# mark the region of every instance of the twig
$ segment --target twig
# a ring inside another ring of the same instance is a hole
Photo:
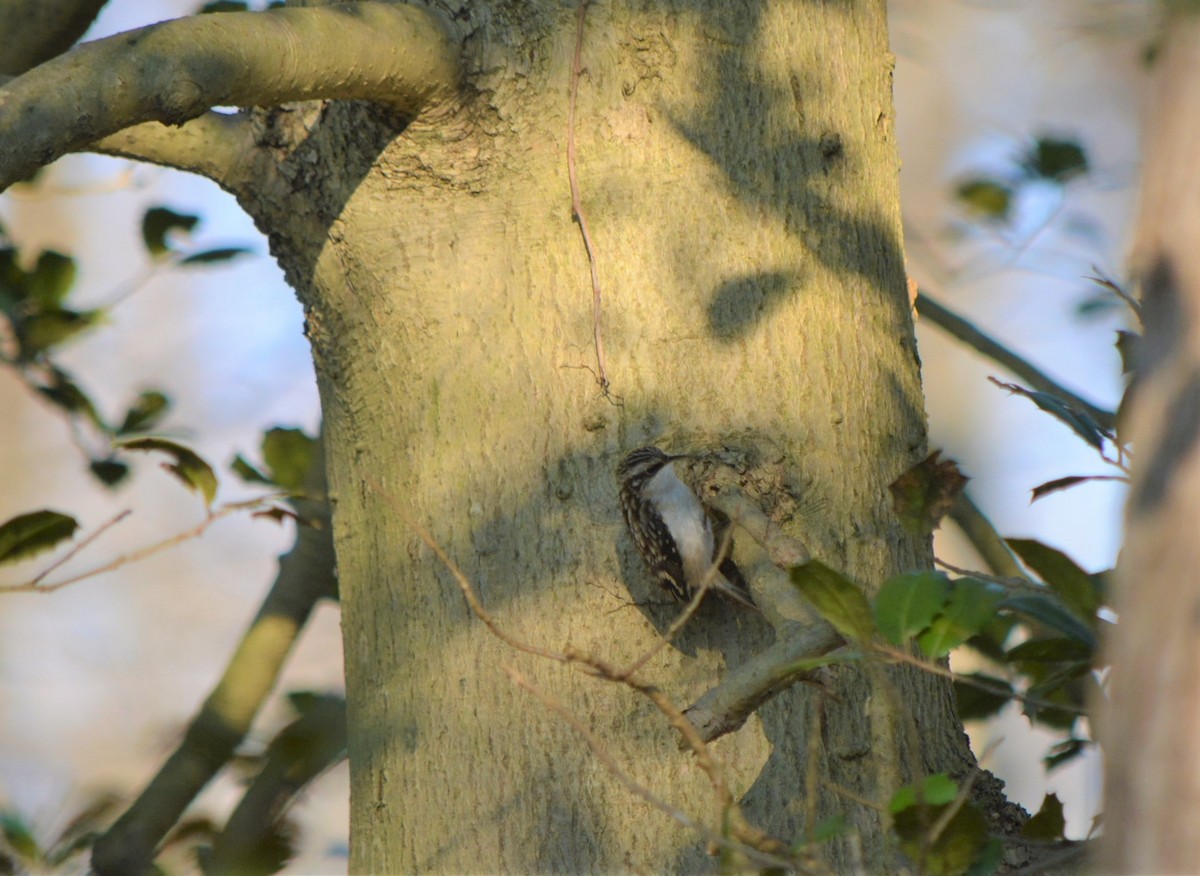
[[[918,294],[915,304],[918,314],[1012,372],[1036,389],[1057,397],[1069,405],[1086,413],[1105,430],[1112,431],[1116,426],[1115,414],[1066,389],[1039,369],[961,317],[946,308],[923,292]]]
[[[710,843],[739,853],[766,866],[790,869],[794,862],[764,852],[716,833],[698,822],[685,812],[671,805],[654,794],[651,790],[637,782],[625,772],[592,732],[561,702],[536,688],[525,676],[512,667],[502,664],[501,669],[520,687],[526,690],[570,725],[582,738],[607,771],[631,793],[667,815],[682,825],[698,833]]]
[[[732,526],[726,532],[717,553],[688,604],[653,646],[618,674],[621,679],[629,678],[671,642],[695,614],[719,571],[719,565],[727,556],[732,540]]]
[[[607,398],[610,394],[610,383],[607,373],[601,325],[602,307],[602,296],[596,256],[583,208],[577,179],[576,158],[575,123],[579,81],[581,74],[581,55],[585,20],[589,0],[580,0],[577,10],[577,27],[573,58],[569,100],[567,131],[567,160],[573,217],[579,225],[589,263],[593,297],[593,334],[598,373],[597,380],[602,392]]]
[[[136,562],[201,535],[218,520],[231,515],[263,504],[269,498],[257,498],[253,500],[229,504],[207,514],[204,520],[196,526],[158,542],[119,557],[102,565],[51,584],[38,584],[45,576],[45,572],[30,581],[14,585],[0,585],[0,593],[27,592],[49,593],[86,579],[113,571],[118,568]],[[115,520],[105,525],[102,529],[114,524]],[[81,543],[74,553],[85,544]],[[88,541],[94,540],[96,533]],[[61,565],[62,561],[55,564]]]
[[[1118,284],[1104,273],[1102,269],[1093,263],[1092,268],[1095,274],[1085,278],[1106,289],[1124,302],[1130,309],[1137,319],[1140,325],[1143,321],[1143,313],[1141,304]]]
[[[471,610],[497,638],[516,650],[560,662],[570,662],[565,654],[549,650],[518,640],[500,627],[483,606],[468,578],[427,529],[413,519],[392,495],[383,489],[369,474],[366,478],[367,483],[418,536],[452,574]]]
[[[29,583],[34,588],[51,573],[68,562],[85,548],[97,539],[107,530],[124,520],[132,513],[129,508],[120,512],[112,518],[101,525],[92,533],[81,540],[62,556],[50,564]]]

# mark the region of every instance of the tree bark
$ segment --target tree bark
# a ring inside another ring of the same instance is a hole
[[[305,146],[327,173],[289,198],[250,203],[305,302],[325,412],[344,614],[352,774],[353,872],[685,870],[708,868],[700,841],[641,804],[600,767],[568,726],[512,685],[501,667],[509,664],[580,718],[640,782],[720,830],[707,784],[657,712],[624,689],[510,650],[471,617],[450,574],[391,507],[396,501],[460,563],[499,622],[516,636],[555,648],[566,642],[621,665],[650,647],[674,611],[627,604],[656,597],[621,527],[612,472],[621,453],[648,441],[736,464],[742,486],[817,557],[874,586],[892,571],[929,565],[928,541],[904,534],[890,508],[887,485],[925,453],[923,404],[904,277],[884,3],[841,8],[786,3],[592,6],[584,29],[577,124],[579,180],[604,290],[601,325],[613,398],[596,384],[589,263],[571,215],[565,153],[576,9],[545,4],[464,12],[470,100],[456,120],[413,124],[394,142],[372,140],[362,108],[331,108]],[[823,817],[842,812],[862,841],[833,844],[831,863],[885,871],[893,866],[876,811],[836,796],[809,776],[880,804],[915,770],[963,770],[971,762],[946,683],[896,672],[900,700],[914,705],[921,751],[910,751],[896,702],[848,668],[825,672],[829,696],[793,688],[762,708],[745,728],[715,744],[750,819],[790,842]],[[682,707],[772,642],[774,631],[758,617],[714,604],[643,671]],[[297,197],[322,224],[319,237],[296,220]]]
[[[1200,112],[1196,103],[1200,61],[1200,22],[1194,12],[1177,12],[1171,19],[1167,49],[1158,63],[1155,103],[1146,138],[1146,155],[1134,265],[1140,279],[1145,330],[1125,439],[1132,441],[1136,456],[1127,512],[1127,534],[1117,573],[1116,605],[1120,618],[1110,644],[1112,704],[1100,704],[1105,716],[1100,730],[1106,753],[1105,871],[1127,873],[1194,872],[1200,857],[1200,761],[1194,735],[1200,709],[1195,670],[1200,663],[1198,624],[1200,549],[1193,527],[1200,514],[1200,272],[1200,181],[1195,172],[1195,157],[1200,147]]]

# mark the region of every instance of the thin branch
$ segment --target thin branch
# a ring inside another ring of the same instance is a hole
[[[609,396],[610,383],[607,373],[601,325],[602,309],[602,297],[596,256],[582,204],[577,178],[575,128],[578,87],[581,74],[581,55],[585,20],[589,0],[580,0],[577,10],[577,27],[573,58],[568,110],[567,151],[568,173],[571,197],[572,214],[579,225],[589,263],[593,297],[593,335],[597,366],[597,381],[604,396]]]
[[[160,541],[118,557],[104,564],[50,584],[38,583],[47,575],[45,571],[32,580],[14,585],[0,585],[0,593],[32,592],[49,593],[93,577],[110,572],[171,548],[202,535],[217,521],[238,512],[260,507],[276,497],[272,496],[228,504],[214,511],[209,512],[201,522],[195,526]],[[99,533],[95,533],[74,549],[70,555],[78,553],[79,549],[91,543]],[[101,532],[118,521],[113,519],[101,527]],[[60,560],[55,563],[56,568],[64,562]]]
[[[994,575],[1016,578],[1026,577],[1019,563],[1004,539],[995,529],[990,520],[984,515],[965,490],[959,494],[949,515],[972,545]]]
[[[667,815],[680,824],[698,833],[709,843],[739,853],[764,866],[791,869],[793,861],[765,853],[753,847],[729,839],[711,830],[683,811],[661,799],[650,790],[627,774],[586,725],[561,702],[536,688],[524,675],[512,667],[502,664],[500,668],[520,687],[527,691],[571,726],[582,738],[607,771],[631,793]]]
[[[68,551],[49,565],[29,582],[31,589],[43,589],[37,587],[47,576],[68,562],[102,535],[106,531],[126,519],[133,512],[128,509],[122,511],[101,525],[93,532],[82,539]],[[5,588],[0,587],[0,592]]]
[[[175,19],[84,44],[25,73],[0,89],[0,192],[58,157],[137,124],[153,120],[177,126],[218,106],[272,106],[291,101],[318,99],[357,99],[377,101],[412,117],[424,111],[449,111],[456,90],[459,63],[455,47],[436,14],[414,5],[362,2],[343,5],[204,15]]]
[[[1088,414],[1105,430],[1112,431],[1117,426],[1115,413],[1099,406],[1067,389],[1049,377],[1042,371],[966,320],[946,308],[922,292],[917,295],[916,306],[918,314],[1007,369],[1037,390],[1053,395],[1075,408]]]

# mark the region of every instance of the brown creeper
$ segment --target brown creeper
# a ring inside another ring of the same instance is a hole
[[[625,521],[640,555],[661,586],[675,599],[682,602],[689,602],[708,575],[708,587],[749,607],[755,607],[740,571],[727,555],[710,574],[716,555],[712,523],[696,495],[674,472],[673,461],[686,457],[668,455],[656,447],[648,446],[633,450],[617,466],[620,502]]]

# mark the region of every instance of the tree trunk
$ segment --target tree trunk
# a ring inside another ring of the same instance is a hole
[[[622,453],[647,442],[736,464],[743,487],[816,557],[874,588],[893,571],[929,565],[929,542],[905,534],[890,508],[888,483],[925,454],[925,416],[904,274],[885,4],[716,3],[705,6],[614,2],[588,9],[577,112],[578,176],[604,291],[601,321],[611,399],[598,389],[588,259],[571,213],[566,152],[576,8],[545,0],[516,7],[474,5],[465,13],[468,103],[458,116],[414,123],[392,142],[380,111],[361,105],[331,105],[273,186],[243,196],[305,302],[324,408],[345,633],[352,775],[352,872],[692,871],[709,868],[699,839],[637,800],[606,771],[570,726],[508,680],[509,664],[578,717],[637,781],[718,831],[713,793],[658,712],[628,690],[508,648],[470,614],[451,575],[395,508],[419,522],[461,566],[500,625],[515,637],[554,649],[569,644],[621,665],[648,649],[677,610],[628,603],[661,598],[638,563],[619,518],[613,470]],[[921,753],[905,752],[903,723],[854,668],[826,671],[826,694],[802,685],[775,698],[744,729],[714,744],[750,819],[790,843],[818,820],[842,812],[861,840],[832,844],[831,864],[847,868],[860,853],[869,871],[891,868],[877,812],[831,792],[811,777],[880,803],[914,770],[960,770],[971,761],[947,684],[930,676],[894,675],[918,722]],[[641,672],[683,707],[773,640],[774,630],[755,614],[723,603],[710,606]]]

